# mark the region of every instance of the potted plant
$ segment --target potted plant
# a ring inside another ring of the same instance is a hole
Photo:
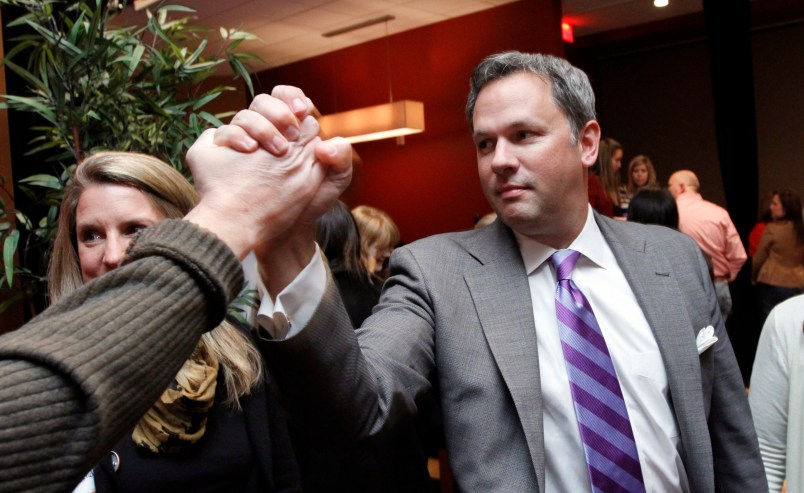
[[[23,14],[7,24],[7,36],[17,30],[23,31],[9,39],[13,46],[7,53],[4,62],[6,68],[24,80],[26,93],[0,95],[0,108],[35,113],[41,122],[31,129],[34,135],[25,155],[49,163],[49,173],[34,172],[16,171],[18,187],[48,212],[32,218],[20,211],[8,210],[4,197],[0,194],[0,241],[3,246],[3,266],[0,287],[13,292],[0,306],[0,313],[14,302],[44,293],[43,266],[47,265],[46,253],[52,243],[63,189],[70,179],[73,167],[88,153],[100,148],[144,152],[161,158],[189,176],[184,158],[187,149],[206,127],[219,125],[228,114],[211,114],[203,108],[223,93],[236,89],[230,85],[209,85],[217,71],[229,64],[234,79],[241,78],[252,96],[254,91],[246,65],[255,55],[238,51],[240,44],[253,36],[240,30],[221,28],[215,31],[193,24],[191,8],[167,4],[147,13],[147,22],[141,26],[115,26],[114,17],[125,2],[94,0],[71,1],[55,0],[0,0],[1,5],[14,7]],[[213,49],[210,34],[218,38]]]

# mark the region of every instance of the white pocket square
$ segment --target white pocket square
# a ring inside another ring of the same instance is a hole
[[[714,334],[714,330],[713,326],[709,325],[698,332],[696,339],[696,344],[699,356],[701,354],[713,345],[718,339]]]

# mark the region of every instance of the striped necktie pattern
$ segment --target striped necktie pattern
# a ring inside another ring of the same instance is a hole
[[[559,332],[572,396],[593,492],[608,493],[626,492],[630,493],[645,492],[644,483],[637,450],[628,414],[619,383],[606,343],[589,302],[571,278],[572,272],[581,253],[571,250],[559,250],[550,257],[558,278],[555,299]]]

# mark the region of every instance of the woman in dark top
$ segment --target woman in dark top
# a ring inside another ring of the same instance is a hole
[[[381,289],[381,281],[369,272],[361,259],[361,241],[357,225],[348,207],[340,201],[316,221],[316,240],[328,260],[331,270],[348,313],[355,328],[359,328],[378,302]]]
[[[678,230],[679,226],[679,215],[676,201],[668,190],[647,187],[641,189],[631,198],[627,221],[645,224],[655,224]],[[700,250],[708,266],[710,278],[714,281],[714,272],[711,258],[705,251]]]
[[[124,436],[75,491],[106,492],[283,492],[300,491],[300,479],[285,420],[267,385],[262,359],[249,333],[224,320],[221,325],[204,335],[171,384],[128,434]],[[92,155],[78,165],[62,202],[58,228],[48,275],[51,303],[86,283],[118,267],[123,260],[128,246],[140,230],[164,219],[183,217],[197,201],[195,190],[180,173],[159,159],[136,153],[108,152]],[[175,288],[167,281],[161,292],[168,298]],[[142,306],[130,317],[138,317],[150,307]],[[159,344],[160,340],[148,340],[145,344]]]
[[[621,206],[621,188],[619,176],[623,154],[622,145],[614,139],[605,138],[600,140],[597,163],[590,169],[588,180],[588,186],[589,202],[596,211],[608,217],[624,216]]]
[[[631,199],[629,207],[628,221],[646,224],[657,224],[678,230],[679,220],[679,215],[676,201],[668,191],[657,188],[641,188]]]

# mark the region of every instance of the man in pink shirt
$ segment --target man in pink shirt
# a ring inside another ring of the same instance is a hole
[[[679,229],[693,238],[704,252],[710,256],[713,268],[717,295],[724,321],[731,312],[732,304],[728,283],[734,280],[748,257],[734,225],[727,211],[714,203],[704,200],[699,192],[699,180],[691,170],[681,170],[672,174],[669,180],[669,190],[676,200],[679,212]]]

